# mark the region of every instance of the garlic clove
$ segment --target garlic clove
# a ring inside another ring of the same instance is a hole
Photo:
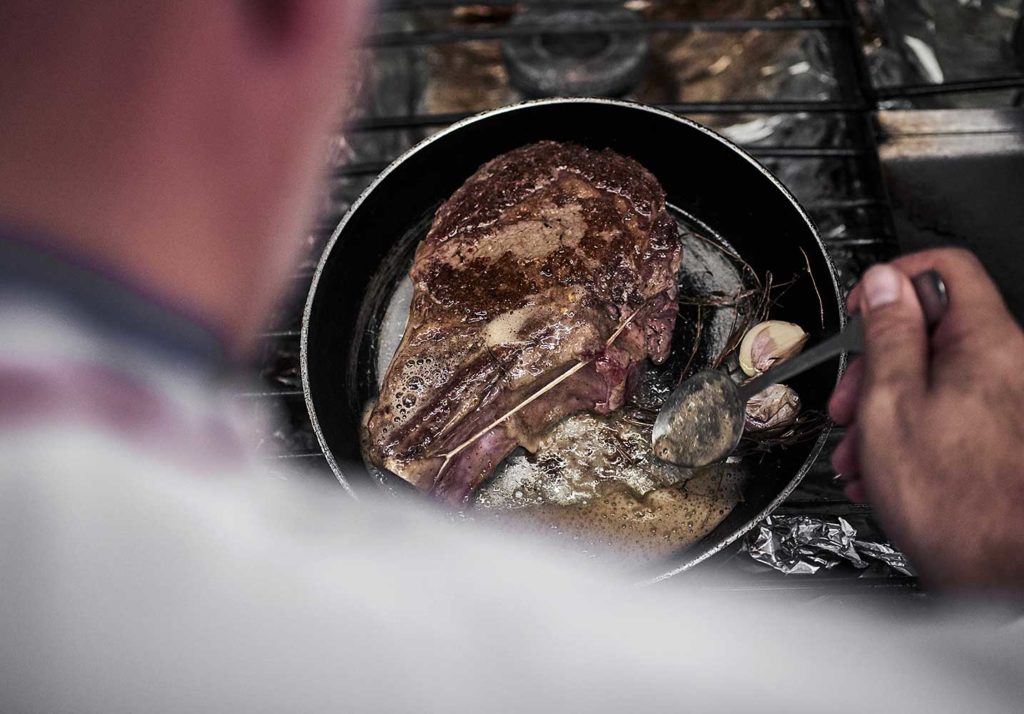
[[[742,370],[747,376],[758,376],[772,366],[800,353],[809,336],[798,324],[777,320],[769,320],[753,326],[744,336],[739,349],[739,363]]]
[[[793,425],[801,409],[801,402],[799,397],[793,389],[783,384],[776,384],[770,386],[752,397],[747,403],[745,409],[745,429],[749,432],[759,432],[784,428]]]

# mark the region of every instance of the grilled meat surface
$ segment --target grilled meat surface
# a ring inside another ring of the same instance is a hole
[[[404,336],[385,377],[379,398],[366,414],[364,444],[371,460],[438,498],[456,505],[464,504],[500,462],[517,444],[533,451],[544,432],[569,414],[585,409],[604,414],[621,406],[637,382],[638,368],[649,356],[656,364],[667,357],[678,308],[676,278],[682,256],[677,226],[666,210],[664,193],[654,176],[635,161],[608,150],[596,151],[573,144],[545,141],[510,151],[485,164],[437,210],[432,227],[416,252],[411,272],[414,293]]]

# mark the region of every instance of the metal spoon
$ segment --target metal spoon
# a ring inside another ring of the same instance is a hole
[[[729,375],[721,371],[710,370],[699,372],[678,386],[668,397],[661,408],[652,432],[653,453],[662,460],[682,466],[697,467],[712,463],[725,457],[735,449],[743,433],[746,401],[771,385],[785,381],[844,352],[861,353],[865,342],[861,315],[853,315],[844,330],[795,357],[776,366],[742,385],[735,383]],[[930,331],[940,320],[948,304],[947,288],[937,271],[928,271],[914,277],[912,281]]]

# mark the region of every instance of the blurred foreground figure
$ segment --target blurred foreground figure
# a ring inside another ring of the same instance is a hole
[[[361,3],[341,0],[153,0],[143,3],[7,0],[0,6],[0,546],[0,712],[17,712],[632,711],[1012,711],[1024,697],[1021,625],[967,611],[941,621],[902,623],[897,618],[732,600],[720,591],[630,588],[612,574],[589,571],[568,556],[391,503],[380,506],[350,501],[342,492],[269,476],[243,449],[245,424],[233,416],[222,386],[286,275],[316,181],[321,142],[336,121],[350,54],[365,13]],[[867,419],[869,379],[842,407]],[[861,456],[858,475],[877,490],[878,466]]]

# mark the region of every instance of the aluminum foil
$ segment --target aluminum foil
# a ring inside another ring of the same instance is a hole
[[[870,74],[876,88],[903,84],[936,83],[1018,74],[1023,59],[1015,53],[1012,37],[1021,12],[1021,0],[858,0],[858,4]],[[1010,106],[1016,99],[1015,89],[987,92],[955,93],[886,101],[882,108],[950,108]]]
[[[871,561],[878,561],[905,575],[915,575],[904,555],[887,543],[857,539],[857,530],[844,518],[828,519],[806,516],[769,516],[744,540],[744,549],[754,560],[787,574],[813,574],[823,569],[830,569],[845,562],[859,569],[867,569]]]

